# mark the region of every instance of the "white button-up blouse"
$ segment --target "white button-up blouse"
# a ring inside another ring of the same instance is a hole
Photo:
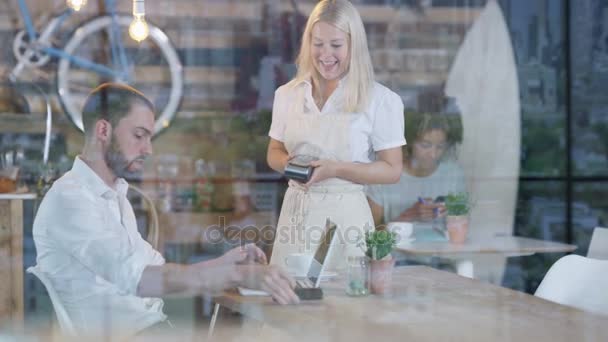
[[[352,162],[368,163],[375,159],[374,152],[405,145],[406,141],[404,137],[404,107],[401,99],[398,95],[379,83],[374,82],[368,106],[366,111],[353,116],[350,127],[350,141]],[[342,112],[344,87],[344,80],[341,80],[338,86],[320,111],[314,101],[312,94],[312,87],[310,81],[305,81],[298,83],[291,82],[278,88],[275,93],[272,115],[272,121],[269,136],[277,141],[284,142],[286,138],[284,133],[286,126],[290,124],[289,117],[295,111],[309,115],[326,115],[330,113]],[[299,108],[293,104],[303,104],[304,108]],[[304,99],[299,98],[304,95]]]

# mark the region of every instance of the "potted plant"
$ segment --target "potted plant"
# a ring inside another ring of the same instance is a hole
[[[469,194],[465,192],[458,193],[451,193],[446,196],[445,201],[446,211],[447,209],[446,226],[450,241],[454,243],[463,243],[466,239],[469,220],[468,215],[470,208]]]
[[[396,244],[396,233],[385,230],[377,230],[370,232],[366,232],[365,236],[366,250],[365,254],[370,259],[370,282],[371,292],[377,294],[384,294],[390,289],[390,285],[392,281],[392,271],[395,261],[390,254]]]

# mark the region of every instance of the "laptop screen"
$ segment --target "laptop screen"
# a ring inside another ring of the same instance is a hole
[[[316,283],[321,273],[326,259],[331,247],[337,227],[335,223],[331,222],[328,217],[326,221],[326,228],[321,238],[321,242],[315,254],[310,266],[308,274],[308,278],[312,281]]]

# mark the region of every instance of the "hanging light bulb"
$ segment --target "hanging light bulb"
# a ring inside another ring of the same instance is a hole
[[[129,27],[129,34],[131,38],[138,42],[140,42],[147,38],[149,33],[149,29],[148,25],[145,20],[144,0],[133,0],[133,14],[134,18],[132,22]]]
[[[129,27],[129,34],[131,38],[138,42],[140,42],[147,38],[149,31],[148,25],[145,20],[143,16],[136,16],[132,22]]]
[[[68,7],[72,8],[73,10],[78,11],[84,6],[86,5],[87,1],[88,0],[66,0],[67,2]]]

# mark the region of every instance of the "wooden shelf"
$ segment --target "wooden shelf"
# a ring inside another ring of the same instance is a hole
[[[4,193],[0,194],[0,200],[9,200],[13,199],[26,200],[32,200],[37,198],[37,195],[34,193]]]
[[[46,115],[41,113],[20,114],[8,113],[0,113],[0,133],[44,133],[46,122]]]

